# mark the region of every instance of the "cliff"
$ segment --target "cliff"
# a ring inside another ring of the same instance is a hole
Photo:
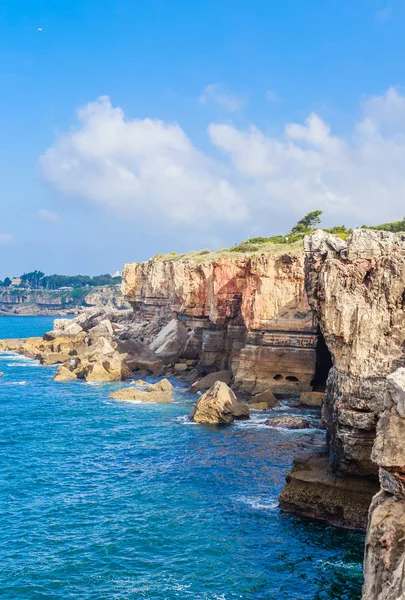
[[[330,458],[334,472],[359,475],[372,475],[377,469],[371,458],[371,453],[378,416],[382,412],[388,375],[398,368],[405,365],[404,346],[405,336],[404,292],[405,284],[405,238],[386,232],[359,230],[354,231],[347,243],[318,230],[305,241],[306,261],[306,286],[309,302],[318,318],[323,335],[333,358],[333,367],[329,375],[324,414],[330,441]]]
[[[305,278],[309,303],[317,316],[324,338],[332,356],[333,364],[328,379],[324,409],[324,417],[328,434],[330,467],[323,465],[324,472],[319,472],[311,479],[312,495],[308,490],[308,464],[304,467],[311,509],[316,495],[318,513],[330,500],[323,501],[320,481],[340,475],[332,485],[336,491],[345,483],[346,489],[353,485],[357,494],[378,472],[380,489],[373,499],[369,511],[365,552],[363,600],[396,600],[405,597],[405,421],[405,236],[381,231],[355,230],[346,243],[321,231],[315,233],[305,240]],[[302,499],[302,482],[293,482],[294,470],[282,495],[299,504]],[[296,508],[302,515],[308,510],[308,505]],[[295,471],[303,468],[299,463]],[[344,497],[345,502],[354,498]]]
[[[65,290],[32,290],[17,288],[8,288],[0,293],[0,315],[65,315],[76,314],[80,308],[87,307],[111,306],[117,308],[126,308],[126,304],[124,300],[119,286],[105,286],[107,287],[81,288],[76,288]]]
[[[123,294],[140,318],[174,314],[188,329],[190,358],[198,359],[198,369],[201,374],[223,369],[231,369],[237,389],[251,393],[270,388],[277,393],[292,395],[311,389],[316,374],[318,334],[317,323],[307,301],[304,284],[304,252],[290,252],[277,254],[269,253],[231,258],[227,256],[199,262],[191,260],[151,260],[147,262],[126,264],[123,274]]]

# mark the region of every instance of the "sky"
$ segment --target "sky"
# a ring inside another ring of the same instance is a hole
[[[91,274],[114,272],[126,262],[145,260],[156,253],[227,247],[253,236],[268,236],[287,232],[295,222],[310,210],[322,209],[324,226],[373,224],[401,219],[405,214],[405,0],[146,0],[0,0],[0,199],[0,278],[39,269],[46,273]]]

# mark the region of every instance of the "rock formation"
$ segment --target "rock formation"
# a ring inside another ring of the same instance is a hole
[[[297,462],[280,497],[281,506],[299,514],[319,518],[342,525],[364,527],[366,509],[377,486],[376,474],[378,470],[381,489],[373,498],[370,508],[366,540],[364,600],[397,600],[405,597],[405,379],[405,236],[382,231],[355,230],[346,242],[319,230],[304,242],[306,287],[309,303],[317,317],[326,343],[332,356],[333,366],[329,374],[323,410],[323,417],[328,433],[329,461],[314,457]]]
[[[306,429],[310,427],[310,424],[308,420],[302,417],[292,416],[280,416],[269,419],[265,422],[266,425],[277,428],[292,429]]]
[[[137,389],[137,387],[124,388],[120,390],[110,393],[109,397],[115,399],[130,401],[135,401],[159,403],[169,403],[173,402],[172,392],[173,388],[172,384],[167,379],[163,379],[156,383],[149,385],[146,384],[146,388],[142,390]],[[140,384],[143,386],[145,381]]]
[[[233,391],[223,382],[217,381],[211,388],[200,397],[190,418],[196,423],[207,424],[230,424],[236,419],[249,419],[249,409],[247,405],[238,401]]]
[[[376,421],[382,410],[387,375],[405,364],[403,346],[405,338],[405,238],[388,232],[363,230],[354,230],[347,243],[320,230],[305,240],[306,262],[306,287],[310,304],[317,315],[324,337],[333,358],[333,367],[330,372],[324,410],[324,415],[330,442],[330,456],[333,469],[340,474],[368,475],[376,473],[376,467],[371,458],[371,451],[375,436]]]
[[[381,490],[374,498],[370,508],[364,566],[365,581],[363,591],[363,600],[397,600],[405,597],[405,369],[401,368],[387,377],[387,385],[383,412],[378,422],[376,439],[373,447],[372,458],[378,466]]]
[[[190,260],[153,260],[125,265],[123,277],[123,294],[133,307],[138,319],[145,315],[152,318],[175,315],[188,331],[188,337],[183,352],[184,358],[198,360],[198,370],[201,375],[226,369],[232,372],[234,380],[233,388],[255,394],[270,388],[275,393],[294,395],[311,390],[316,369],[318,333],[317,324],[307,302],[304,286],[304,253],[265,254],[231,258],[227,257],[201,262]]]

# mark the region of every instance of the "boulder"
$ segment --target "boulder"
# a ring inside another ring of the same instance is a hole
[[[253,396],[248,400],[249,408],[261,410],[267,410],[274,407],[279,406],[279,402],[272,391],[269,389]]]
[[[91,341],[96,341],[100,338],[104,338],[111,342],[114,334],[114,330],[111,322],[107,319],[103,319],[100,323],[88,331],[88,335]]]
[[[178,363],[174,365],[174,370],[177,374],[178,373],[184,372],[188,370],[188,367],[186,363]]]
[[[115,374],[108,371],[106,363],[99,361],[90,365],[84,377],[86,381],[91,382],[101,382],[116,381],[121,379],[121,376],[117,379]]]
[[[136,381],[135,380],[134,385],[139,386],[147,386],[148,384],[147,382],[141,379]]]
[[[63,336],[66,337],[75,337],[80,333],[82,332],[82,328],[77,323],[73,322],[71,322],[68,326],[63,329]]]
[[[300,404],[311,407],[320,407],[322,406],[325,394],[322,392],[303,392],[300,396]]]
[[[133,339],[128,340],[119,340],[117,343],[117,351],[122,354],[126,354],[125,361],[130,370],[133,371],[143,369],[157,376],[162,371],[163,363],[149,347],[141,342]]]
[[[191,416],[192,420],[197,423],[216,424],[230,424],[236,419],[249,419],[249,407],[237,400],[236,396],[226,383],[220,381],[216,381],[213,386],[200,397]]]
[[[281,417],[276,417],[266,420],[265,424],[272,427],[288,429],[306,429],[311,427],[310,422],[304,418],[293,416],[279,416]]]
[[[139,390],[133,387],[129,388],[124,388],[111,393],[108,397],[120,400],[129,401],[153,402],[160,403],[169,403],[173,402],[173,397],[170,391],[154,390]]]
[[[72,324],[73,320],[64,318],[66,319],[61,318],[63,319],[55,319],[54,321],[54,325],[53,329],[56,333],[56,331],[61,332],[65,330],[68,326]]]
[[[42,364],[47,365],[52,365],[64,363],[70,360],[70,356],[66,354],[56,353],[50,352],[52,353],[47,353],[41,354],[40,361]]]
[[[53,379],[53,381],[60,382],[72,381],[77,379],[76,375],[65,366],[61,364],[58,368],[57,372]]]
[[[218,381],[227,384],[229,384],[232,378],[232,372],[227,370],[220,371],[214,372],[207,375],[198,381],[194,383],[191,387],[191,391],[195,392],[208,390],[210,388]]]
[[[171,392],[173,390],[173,386],[170,382],[170,381],[165,378],[154,384],[149,385],[146,391],[150,392],[153,391],[167,391]]]
[[[187,329],[181,322],[176,319],[172,319],[158,334],[150,345],[150,347],[163,362],[164,364],[168,364],[177,362],[182,354],[188,337]]]

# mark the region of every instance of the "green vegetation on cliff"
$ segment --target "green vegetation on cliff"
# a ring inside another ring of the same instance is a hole
[[[207,249],[180,254],[173,252],[166,254],[157,254],[151,260],[192,260],[196,262],[202,262],[225,256],[233,256],[237,253],[244,254],[251,254],[267,252],[273,253],[292,252],[298,252],[302,250],[302,241],[304,237],[319,228],[327,232],[338,236],[345,240],[353,230],[343,225],[336,225],[329,229],[320,227],[323,211],[317,210],[311,212],[306,215],[295,224],[288,233],[267,237],[256,237],[250,238],[229,248],[223,248],[212,252]],[[405,217],[400,221],[374,226],[361,225],[362,228],[387,231],[396,233],[401,232],[405,232]]]

